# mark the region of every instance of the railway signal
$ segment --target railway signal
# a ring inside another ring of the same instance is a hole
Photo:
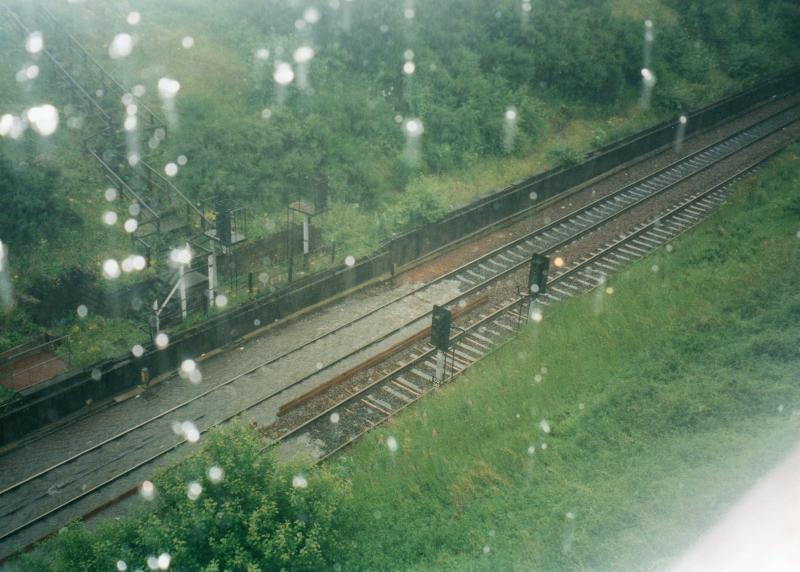
[[[529,272],[528,283],[528,294],[534,296],[544,294],[546,291],[550,260],[549,256],[537,253],[532,256]]]
[[[451,312],[442,306],[434,305],[433,309],[431,331],[431,342],[437,349],[436,375],[434,383],[437,387],[444,379],[445,353],[449,348],[451,324],[452,324],[452,316]]]
[[[452,316],[451,312],[442,306],[434,305],[433,310],[431,332],[431,340],[433,345],[440,351],[445,352],[449,349],[450,332],[452,321]]]
[[[528,284],[528,304],[527,315],[529,318],[534,316],[535,304],[536,298],[546,292],[550,260],[548,256],[536,252],[532,257],[529,271]]]

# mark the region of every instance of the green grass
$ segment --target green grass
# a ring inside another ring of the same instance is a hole
[[[335,470],[351,479],[362,524],[358,553],[345,569],[540,570],[620,570],[660,568],[677,555],[800,436],[800,388],[795,384],[800,367],[800,296],[796,286],[800,270],[797,212],[800,207],[800,149],[796,147],[752,182],[743,183],[730,204],[697,231],[613,279],[611,295],[602,290],[563,304],[453,385],[369,436],[334,463]],[[394,455],[385,446],[387,437],[394,435],[401,447]],[[553,431],[546,435],[538,424],[546,419]]]
[[[729,204],[696,231],[622,273],[606,288],[560,305],[459,380],[375,431],[320,470],[288,466],[260,483],[271,458],[258,453],[262,442],[250,429],[215,433],[195,455],[155,477],[159,500],[144,513],[88,531],[74,526],[39,551],[17,562],[24,569],[89,569],[113,566],[121,556],[131,566],[140,566],[148,555],[169,552],[176,570],[265,564],[272,553],[264,547],[281,535],[254,524],[255,507],[286,494],[297,471],[308,476],[309,488],[288,493],[295,503],[324,508],[320,522],[331,529],[323,534],[307,518],[308,512],[279,501],[298,536],[283,548],[300,549],[305,534],[320,534],[310,545],[330,544],[319,557],[346,570],[661,570],[679,555],[759,477],[771,468],[800,437],[800,292],[795,288],[800,271],[800,192],[800,146],[796,145],[755,179],[742,182]],[[195,479],[204,483],[203,501],[194,505],[184,497],[186,483]],[[226,476],[222,490],[202,476],[212,462],[224,468]],[[314,569],[291,557],[283,562],[288,569]],[[399,442],[396,453],[386,447],[390,435]]]

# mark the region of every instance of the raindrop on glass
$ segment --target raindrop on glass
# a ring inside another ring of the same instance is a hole
[[[169,343],[169,339],[168,335],[162,332],[157,335],[154,340],[155,344],[158,349],[163,349],[167,347]]]

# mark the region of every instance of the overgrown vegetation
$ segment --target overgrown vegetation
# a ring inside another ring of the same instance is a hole
[[[685,549],[727,506],[795,444],[800,431],[800,390],[796,382],[800,353],[800,294],[796,287],[800,266],[797,213],[800,209],[800,147],[796,146],[754,180],[742,184],[730,204],[697,231],[619,275],[606,288],[561,305],[453,385],[428,398],[321,469],[283,468],[259,451],[262,442],[249,430],[213,434],[200,452],[155,480],[159,494],[152,512],[89,532],[75,526],[49,544],[47,561],[29,556],[23,564],[42,570],[111,568],[118,559],[141,568],[148,557],[167,552],[174,570],[260,569],[427,570],[497,570],[632,569],[662,567]],[[205,476],[214,464],[225,470],[225,480],[215,485]],[[187,500],[187,484],[195,481],[203,485],[199,500]],[[390,435],[399,444],[396,453],[385,446]]]
[[[155,492],[153,507],[136,518],[106,523],[96,531],[88,532],[79,524],[60,534],[54,551],[46,557],[23,558],[21,565],[32,570],[91,570],[116,569],[118,561],[126,562],[128,569],[146,568],[148,560],[166,554],[171,558],[173,570],[217,572],[223,570],[299,570],[311,572],[329,568],[353,547],[348,533],[350,490],[347,483],[321,469],[303,474],[302,466],[290,467],[278,463],[273,455],[262,451],[263,443],[256,432],[248,428],[234,428],[210,433],[203,447],[179,465],[161,472],[154,478]]]
[[[177,123],[155,155],[155,166],[187,156],[174,182],[196,202],[220,192],[250,209],[253,238],[274,231],[287,202],[325,196],[332,208],[314,221],[325,230],[324,243],[336,240],[340,254],[364,255],[385,239],[409,226],[430,222],[450,208],[551,166],[574,164],[590,148],[751,83],[796,62],[800,13],[794,2],[724,1],[711,3],[674,0],[531,1],[528,14],[517,0],[420,0],[407,4],[382,0],[320,4],[309,16],[304,3],[282,0],[244,0],[233,9],[216,1],[140,0],[141,24],[126,24],[129,7],[111,3],[48,3],[63,23],[124,85],[145,85],[149,102],[158,107],[155,84],[163,76],[178,78],[182,85],[177,101]],[[63,111],[61,129],[47,141],[28,132],[21,141],[3,140],[0,154],[18,163],[13,196],[40,197],[39,203],[13,200],[4,204],[2,234],[22,242],[10,255],[17,293],[24,293],[36,280],[49,280],[75,268],[97,273],[104,258],[124,258],[132,249],[119,225],[109,228],[99,221],[108,204],[101,199],[106,184],[98,168],[82,155],[81,111],[45,61],[23,51],[23,38],[8,18],[0,22],[0,74],[0,112],[21,113],[26,106],[50,101]],[[310,44],[317,54],[308,65],[308,86],[299,90],[300,76],[287,88],[274,83],[273,74],[277,61],[291,62],[296,47]],[[655,28],[651,65],[658,79],[650,110],[639,109],[644,23],[649,17]],[[132,55],[124,60],[108,60],[108,46],[114,34],[127,30],[137,37]],[[402,124],[418,117],[425,127],[418,150],[408,150]],[[35,80],[11,81],[25,65],[39,63],[40,75]],[[414,61],[414,74],[403,74],[405,60]],[[18,0],[15,4],[24,15],[31,5]],[[181,46],[188,36],[195,42],[191,50]]]

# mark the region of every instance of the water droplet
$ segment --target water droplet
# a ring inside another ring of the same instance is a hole
[[[190,482],[187,488],[187,495],[190,500],[194,501],[198,499],[202,493],[202,486],[197,482]]]
[[[652,71],[647,68],[642,68],[641,73],[645,86],[649,88],[654,86],[656,82],[656,78]]]
[[[142,345],[138,344],[137,344],[132,347],[131,352],[134,357],[141,357],[144,353],[144,349]]]
[[[186,156],[185,155],[181,155],[177,157],[176,161],[179,166],[184,166],[187,164],[188,160]]]
[[[419,119],[408,119],[405,123],[404,127],[407,134],[412,137],[416,137],[422,135],[424,132],[424,127],[422,123]]]
[[[224,470],[220,467],[215,465],[210,467],[208,471],[208,477],[211,482],[215,484],[221,482],[224,478]]]
[[[483,553],[487,555],[491,552],[491,549],[489,545],[485,545],[483,548]]]
[[[539,383],[541,383],[542,379],[543,379],[541,374],[535,374],[534,377],[534,382],[538,384]]]
[[[108,211],[103,214],[102,219],[105,224],[111,226],[117,223],[118,217],[117,213],[113,211]]]
[[[181,364],[180,368],[182,373],[188,374],[196,370],[197,366],[196,362],[191,359],[185,359]]]
[[[654,272],[654,273],[659,271],[659,266],[654,264],[654,265],[651,266],[651,271]]]
[[[281,85],[289,85],[295,77],[291,65],[285,62],[277,62],[273,76],[275,82]]]
[[[176,163],[170,162],[165,165],[164,170],[167,176],[172,177],[176,176],[178,172],[178,167]]]
[[[102,371],[98,368],[93,368],[91,372],[91,378],[95,381],[99,381],[102,377]]]
[[[131,11],[133,12],[128,13],[126,20],[129,25],[134,26],[139,24],[141,20],[141,16],[139,12],[135,11]]]
[[[408,49],[404,51],[404,59],[407,61],[413,60],[415,56],[415,55],[413,51],[414,50]]]
[[[174,80],[167,77],[163,77],[159,79],[157,86],[159,95],[163,99],[171,99],[175,97],[179,91],[181,86],[177,80]]]
[[[109,56],[113,59],[123,59],[131,54],[133,47],[133,39],[131,35],[126,33],[120,33],[115,36],[109,46]]]
[[[155,487],[153,483],[148,480],[144,480],[139,489],[140,494],[146,501],[152,501],[155,496]]]
[[[38,53],[42,51],[44,47],[44,42],[42,33],[38,31],[34,31],[26,38],[25,47],[26,51],[32,54]]]
[[[194,443],[198,442],[200,438],[200,432],[194,423],[190,421],[184,421],[181,425],[181,432],[189,442]]]
[[[272,113],[271,109],[267,108],[266,108],[262,110],[261,115],[263,119],[270,119],[272,115]]]
[[[575,517],[574,513],[570,512],[568,512],[565,514],[565,518],[569,520],[573,520]]]
[[[148,568],[151,570],[158,570],[158,561],[157,557],[153,556],[148,556],[147,561]]]
[[[320,12],[316,8],[310,7],[304,11],[303,18],[307,23],[311,24],[315,24],[320,20],[321,16]]]
[[[518,115],[516,109],[512,108],[508,108],[505,113],[505,119],[508,121],[512,122],[517,120]]]
[[[40,71],[37,65],[33,64],[25,68],[24,71],[25,78],[28,80],[32,80],[38,77]]]
[[[606,294],[611,295],[614,293],[614,288],[610,286],[605,289]]]
[[[270,53],[268,49],[264,48],[261,48],[256,51],[256,58],[261,60],[265,60],[269,58]]]
[[[539,426],[544,433],[548,434],[551,432],[551,428],[548,421],[546,420],[541,420],[539,424]]]
[[[170,567],[171,557],[168,553],[163,553],[159,555],[157,560],[158,566],[160,570],[166,570]]]
[[[85,318],[88,314],[88,310],[87,306],[80,304],[77,308],[77,315],[81,318]]]
[[[184,49],[192,49],[195,43],[194,38],[190,36],[186,36],[181,39],[181,44]]]
[[[351,267],[355,265],[355,258],[352,256],[347,256],[344,261],[346,266]]]
[[[128,568],[126,562],[122,560],[118,560],[116,564],[116,567],[119,572],[126,572]]]
[[[292,487],[300,489],[304,489],[308,487],[308,483],[306,478],[301,475],[297,475],[293,477],[292,483]]]
[[[407,75],[410,75],[414,74],[416,67],[413,61],[408,61],[404,63],[403,68],[403,73]]]
[[[167,334],[162,332],[157,335],[154,340],[155,345],[159,349],[163,349],[167,347],[169,343],[169,338]]]
[[[535,453],[535,446],[532,445],[528,447],[527,452],[530,455],[534,455]]]
[[[543,318],[543,315],[540,309],[533,309],[531,313],[531,319],[535,322],[541,322]]]
[[[44,105],[32,107],[26,111],[26,117],[32,128],[40,135],[45,137],[53,134],[57,129],[59,121],[59,114],[57,109],[53,105],[45,104]]]
[[[396,452],[398,448],[398,444],[396,439],[395,438],[390,436],[387,440],[387,446],[391,452]]]
[[[339,414],[334,412],[330,416],[330,422],[333,424],[337,424],[340,420],[340,416]]]
[[[321,362],[317,362],[316,365],[317,370],[319,370],[323,369],[323,363]]]
[[[106,278],[111,279],[115,279],[119,277],[120,273],[120,267],[118,262],[114,259],[108,259],[103,262],[102,269],[103,274]]]
[[[559,256],[557,256],[553,261],[554,266],[558,268],[560,268],[564,266],[565,262],[563,257]]]
[[[125,231],[129,234],[135,232],[138,228],[138,223],[136,219],[130,218],[125,221],[124,226]]]
[[[302,46],[295,50],[293,57],[295,62],[300,64],[309,62],[313,58],[315,54],[314,50],[309,46]]]
[[[683,125],[686,125],[688,121],[688,119],[685,115],[681,115],[679,118],[679,122]]]
[[[227,306],[228,302],[228,297],[223,294],[218,294],[215,298],[215,305],[218,307],[223,308]]]

